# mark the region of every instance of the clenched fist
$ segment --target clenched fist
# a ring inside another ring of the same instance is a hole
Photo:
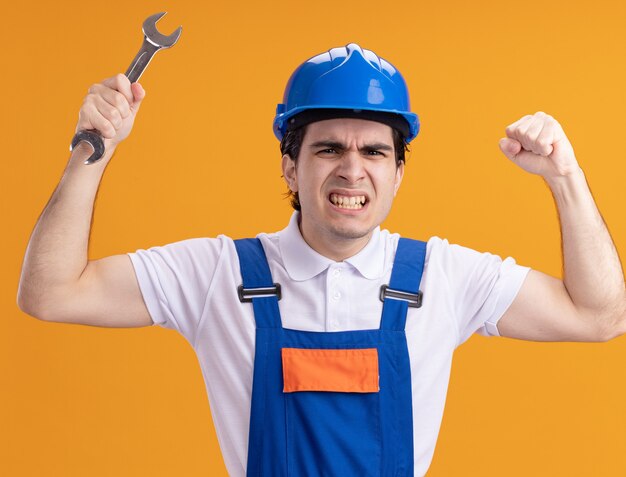
[[[567,176],[579,170],[578,164],[572,147],[561,126],[553,117],[542,112],[538,112],[533,115],[526,115],[506,128],[506,138],[500,139],[499,145],[501,150],[509,159],[528,172],[542,176],[546,180],[556,179]]]
[[[145,91],[139,83],[131,84],[128,78],[122,74],[118,74],[90,87],[80,110],[76,131],[87,129],[97,129],[104,139],[105,150],[108,151],[112,149],[129,135],[141,103],[145,95]]]

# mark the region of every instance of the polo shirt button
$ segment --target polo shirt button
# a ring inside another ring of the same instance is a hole
[[[337,291],[337,292],[334,293],[333,297],[335,300],[339,300],[341,297],[341,293]]]
[[[340,271],[339,269],[335,269],[333,272],[333,276],[337,277],[338,276],[339,276],[341,272]]]

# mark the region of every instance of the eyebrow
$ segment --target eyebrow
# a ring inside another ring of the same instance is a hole
[[[322,147],[339,149],[343,150],[347,147],[342,143],[338,141],[328,140],[321,140],[313,143],[308,147],[313,148],[317,148]],[[394,149],[386,143],[373,143],[365,144],[360,150],[378,150],[391,151]]]

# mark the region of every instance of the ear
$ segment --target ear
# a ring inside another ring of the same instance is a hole
[[[293,192],[298,192],[297,179],[297,173],[296,162],[288,155],[286,154],[282,156],[282,166],[283,176],[289,188]]]
[[[404,162],[401,162],[396,171],[394,190],[394,197],[395,197],[401,184],[404,173]]]

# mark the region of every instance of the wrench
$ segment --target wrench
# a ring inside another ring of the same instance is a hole
[[[124,75],[133,83],[138,81],[147,66],[156,52],[163,48],[169,48],[177,42],[182,32],[182,26],[179,26],[173,33],[168,36],[159,33],[156,27],[156,22],[166,14],[166,12],[162,12],[150,16],[144,21],[143,26],[144,39],[141,48]],[[78,131],[74,136],[70,146],[70,152],[79,142],[84,141],[90,144],[94,150],[92,154],[83,164],[92,164],[100,160],[105,151],[104,144],[101,134],[95,129]]]

